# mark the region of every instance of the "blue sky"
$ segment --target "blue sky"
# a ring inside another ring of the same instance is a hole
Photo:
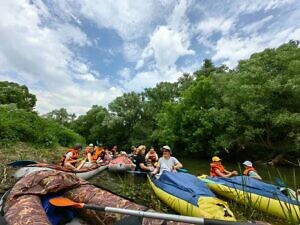
[[[42,114],[64,106],[71,113],[83,114],[94,104],[105,106],[115,98],[128,91],[141,91],[147,87],[153,87],[160,81],[176,81],[183,72],[192,72],[201,67],[203,59],[210,58],[216,65],[225,64],[232,68],[236,66],[239,60],[248,58],[253,53],[268,48],[274,48],[292,39],[300,40],[300,0],[257,0],[245,1],[219,0],[215,1],[199,0],[182,0],[178,1],[158,0],[30,0],[0,1],[0,80],[7,80],[27,85],[32,93],[36,95],[38,100],[36,109]]]

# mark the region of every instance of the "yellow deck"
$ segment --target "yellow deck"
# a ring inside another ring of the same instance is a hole
[[[182,215],[197,217],[201,217],[213,219],[232,221],[236,221],[236,220],[232,212],[229,208],[226,202],[214,197],[200,197],[198,201],[198,207],[186,201],[164,191],[155,185],[151,180],[148,175],[148,179],[151,186],[157,197],[170,207],[175,211]]]

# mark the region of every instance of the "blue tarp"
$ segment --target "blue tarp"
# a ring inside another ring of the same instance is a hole
[[[225,186],[250,193],[258,194],[259,195],[274,199],[293,204],[298,205],[299,205],[299,202],[291,199],[281,192],[280,189],[281,187],[266,183],[254,178],[252,178],[248,176],[236,176],[234,177],[229,178],[213,177],[207,177],[207,179],[211,180],[219,184],[225,185]]]
[[[198,200],[200,196],[215,197],[215,195],[208,187],[203,181],[199,180],[196,176],[186,173],[180,173],[182,172],[175,173],[164,171],[162,175],[157,179],[153,177],[152,180],[155,185],[164,191],[170,194],[186,201],[198,207]]]

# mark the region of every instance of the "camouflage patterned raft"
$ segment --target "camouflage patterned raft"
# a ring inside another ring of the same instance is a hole
[[[102,162],[104,163],[95,164],[86,168],[85,168],[78,170],[73,170],[64,168],[58,165],[42,163],[32,164],[33,165],[28,165],[17,170],[14,176],[17,180],[28,174],[33,172],[45,170],[51,171],[56,170],[74,174],[79,177],[83,179],[88,179],[96,175],[106,169],[108,165],[108,162]]]
[[[69,198],[74,201],[100,205],[112,207],[117,207],[127,209],[142,210],[144,211],[149,210],[144,206],[138,205],[128,200],[113,194],[107,191],[102,190],[94,186],[72,174],[54,170],[52,171],[39,171],[31,173],[20,180],[15,184],[7,198],[4,208],[4,215],[6,220],[9,225],[51,225],[51,224],[42,206],[41,198],[47,195],[59,192],[64,196]],[[77,214],[88,222],[88,224],[102,225],[123,224],[131,224],[156,225],[164,223],[164,224],[183,225],[184,223],[165,221],[154,219],[138,218],[130,216],[91,210],[82,209],[78,209]]]

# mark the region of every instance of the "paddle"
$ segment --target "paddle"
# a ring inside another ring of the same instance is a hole
[[[128,173],[141,174],[151,174],[150,170],[149,172],[137,171],[127,171]]]
[[[184,168],[181,168],[176,170],[179,172],[188,173],[188,170]]]
[[[53,198],[49,200],[50,203],[55,206],[62,207],[69,207],[82,208],[103,211],[113,213],[117,213],[130,215],[140,217],[144,217],[158,219],[174,221],[190,223],[194,224],[213,225],[249,225],[249,223],[232,222],[226,221],[217,220],[201,218],[185,216],[170,214],[154,212],[150,212],[135,210],[126,209],[110,207],[101,206],[75,202],[67,198],[61,197],[56,197],[58,198]]]
[[[29,160],[18,160],[7,164],[7,166],[10,166],[15,168],[22,167],[32,164],[37,164],[37,162]]]

